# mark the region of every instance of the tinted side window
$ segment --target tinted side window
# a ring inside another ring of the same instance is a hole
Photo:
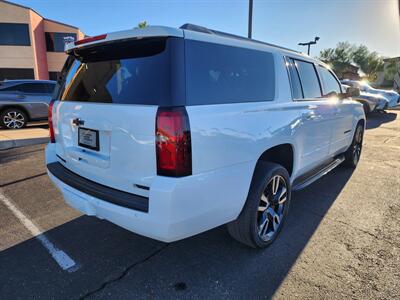
[[[307,62],[296,60],[295,59],[295,63],[300,77],[301,83],[303,90],[304,98],[316,98],[321,97],[321,91],[319,82],[315,68],[313,64]]]
[[[48,52],[64,52],[64,45],[65,47],[64,38],[67,37],[72,37],[76,40],[77,35],[74,33],[64,33],[50,32],[46,32],[45,35],[46,43],[46,47]]]
[[[46,84],[42,83],[26,83],[24,84],[20,84],[18,88],[18,91],[25,93],[48,93],[47,87]]]
[[[29,28],[28,24],[22,24],[4,23],[0,23],[0,45],[4,45],[25,46],[30,46]]]
[[[321,66],[318,66],[318,70],[322,81],[323,91],[324,95],[328,95],[332,93],[337,93],[337,94],[341,93],[341,91],[339,83],[330,71],[325,68]]]
[[[273,100],[275,93],[275,76],[273,55],[267,52],[223,45],[190,40],[185,40],[186,74],[186,85],[187,105],[217,104],[246,102],[265,101]]]
[[[50,83],[46,83],[48,84],[45,84],[46,90],[47,93],[52,94],[55,88],[55,84]]]
[[[292,94],[293,99],[301,99],[303,98],[303,94],[299,76],[296,68],[295,63],[292,59],[288,59],[287,64],[288,64],[288,68],[290,79],[291,88]]]
[[[13,92],[18,91],[18,89],[20,85],[16,84],[18,85],[14,85],[7,87],[6,87],[1,88],[0,86],[0,92]]]

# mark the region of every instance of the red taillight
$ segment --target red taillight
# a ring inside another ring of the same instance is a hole
[[[50,141],[51,143],[55,143],[55,139],[53,125],[53,108],[55,100],[53,100],[49,103],[48,110],[48,123],[49,129]]]
[[[105,39],[107,36],[107,34],[104,34],[96,36],[86,38],[79,40],[74,43],[76,45],[80,45],[82,44],[91,42]]]
[[[167,108],[159,108],[157,112],[156,123],[156,146],[157,168],[157,175],[178,177],[192,175],[191,135],[188,116],[185,107],[169,107]]]

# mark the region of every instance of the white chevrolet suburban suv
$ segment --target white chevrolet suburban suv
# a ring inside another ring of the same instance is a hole
[[[261,248],[273,242],[281,229],[288,212],[292,191],[305,187],[343,162],[352,167],[356,166],[360,157],[365,123],[365,117],[362,105],[348,98],[358,90],[343,93],[338,79],[326,65],[310,57],[285,48],[216,31],[194,25],[186,24],[180,28],[148,27],[90,37],[67,45],[66,52],[69,56],[57,85],[55,97],[49,108],[50,142],[46,148],[46,161],[49,176],[62,193],[67,203],[85,214],[107,220],[136,233],[166,242],[176,241],[227,223],[229,233],[237,240],[252,247]]]

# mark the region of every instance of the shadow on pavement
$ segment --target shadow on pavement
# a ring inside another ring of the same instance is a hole
[[[397,114],[395,113],[389,112],[383,113],[375,112],[377,113],[372,113],[367,116],[367,120],[366,129],[373,129],[378,127],[382,125],[383,124],[394,121],[397,117]]]
[[[26,128],[39,128],[48,129],[48,123],[46,122],[42,123],[44,122],[39,122],[41,123],[29,123]]]
[[[345,168],[338,168],[322,178],[314,184],[302,191],[294,193],[287,223],[280,236],[273,245],[262,251],[248,248],[231,239],[223,226],[188,239],[169,244],[159,242],[128,232],[108,222],[85,216],[80,217],[46,232],[47,237],[76,261],[80,268],[76,271],[71,273],[61,270],[37,240],[33,238],[0,252],[0,293],[5,299],[18,298],[77,298],[89,294],[103,298],[110,298],[110,294],[117,298],[211,298],[270,298],[277,290],[304,249],[338,195],[352,175],[352,171]]]

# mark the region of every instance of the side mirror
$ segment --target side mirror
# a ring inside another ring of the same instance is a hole
[[[360,96],[360,89],[355,87],[348,87],[346,93],[348,98],[349,97],[355,97]]]

